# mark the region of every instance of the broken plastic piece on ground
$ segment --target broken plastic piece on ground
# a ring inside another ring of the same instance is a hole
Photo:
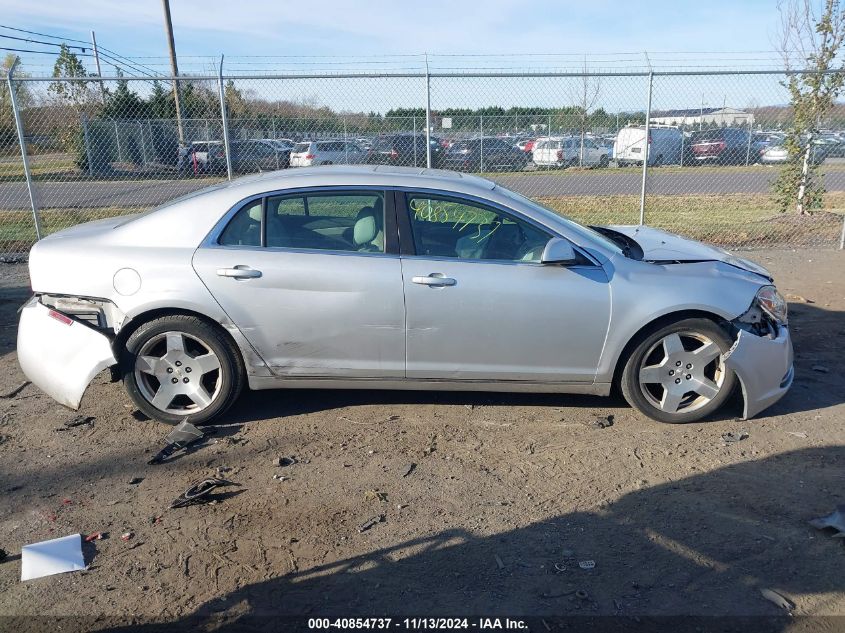
[[[735,432],[728,432],[721,435],[722,440],[727,443],[733,443],[741,441],[749,437],[749,432],[742,430]]]
[[[784,609],[788,612],[791,612],[795,608],[795,604],[779,593],[767,588],[761,588],[760,591],[763,597],[779,607]]]
[[[587,570],[595,568],[596,564],[594,560],[585,560],[578,563],[580,568],[583,569]]]
[[[840,534],[845,532],[845,505],[840,505],[829,515],[808,521],[810,525],[818,529],[833,528],[837,530]]]
[[[93,416],[85,416],[79,415],[63,423],[65,428],[72,428],[80,426],[89,424],[93,424],[95,417]]]
[[[62,573],[86,569],[82,552],[82,539],[81,534],[77,534],[23,546],[21,553],[21,581]]]
[[[379,523],[386,521],[386,516],[384,513],[370,519],[362,524],[358,528],[359,532],[363,533]]]
[[[130,531],[126,531],[128,532],[123,533],[120,538],[124,541],[129,541],[134,535],[134,533]]]
[[[590,426],[597,429],[602,429],[607,428],[613,426],[614,422],[614,415],[608,415],[607,416],[599,418],[591,423]]]
[[[365,498],[368,500],[376,500],[383,503],[387,502],[388,496],[386,492],[381,491],[373,489],[365,491]]]
[[[25,381],[17,387],[5,393],[0,394],[0,398],[7,399],[14,398],[29,385],[32,383],[29,381]]]
[[[212,491],[219,487],[228,486],[234,486],[239,484],[226,480],[215,478],[207,478],[192,485],[181,495],[174,500],[171,504],[171,508],[178,508],[192,505],[205,503],[213,501],[213,497],[209,496]]]
[[[90,543],[96,540],[102,540],[107,536],[107,532],[98,531],[88,535],[84,538],[84,542]]]
[[[187,418],[174,427],[171,431],[165,438],[167,445],[147,463],[153,465],[162,463],[178,451],[186,448],[204,437],[204,432],[189,422]]]

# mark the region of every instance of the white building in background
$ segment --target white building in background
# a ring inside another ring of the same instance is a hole
[[[678,126],[682,125],[695,126],[708,126],[714,124],[720,127],[745,127],[754,124],[754,115],[746,111],[728,107],[722,108],[697,108],[678,110],[670,110],[654,112],[651,117],[651,123],[662,125]]]

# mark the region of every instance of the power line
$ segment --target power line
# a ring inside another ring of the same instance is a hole
[[[55,51],[42,51],[27,49],[21,49],[4,47],[0,47],[0,50],[28,53],[33,53],[55,55]],[[78,53],[78,55],[88,57],[92,57],[93,55],[86,53]]]
[[[0,25],[0,29],[1,28],[43,37],[85,44],[90,48],[90,43],[86,41],[76,39],[57,36],[49,34],[41,33],[4,25]]]
[[[69,45],[61,43],[48,42],[44,41],[1,34],[0,33],[0,38],[17,40],[26,42],[59,47],[64,46],[68,48],[82,50],[84,53],[91,46],[85,47],[77,46],[73,45]]]

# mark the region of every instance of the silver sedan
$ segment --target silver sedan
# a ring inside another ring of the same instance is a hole
[[[405,168],[339,166],[271,173],[210,187],[143,214],[83,224],[44,238],[33,247],[28,265],[35,295],[22,311],[18,341],[18,361],[31,381],[62,404],[77,409],[92,376],[109,367],[142,412],[158,420],[206,422],[221,415],[247,386],[251,388],[327,388],[524,391],[606,395],[617,385],[632,407],[662,422],[691,422],[712,414],[739,387],[748,418],[783,397],[793,381],[793,364],[786,305],[765,268],[720,250],[645,226],[584,227],[485,179],[442,171]]]

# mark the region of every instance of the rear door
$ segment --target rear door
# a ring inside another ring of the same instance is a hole
[[[340,191],[318,189],[249,200],[229,215],[226,222],[196,251],[192,265],[211,293],[276,375],[293,377],[401,378],[404,374],[405,350],[403,289],[392,195],[388,197],[385,214],[385,191],[354,188]]]

